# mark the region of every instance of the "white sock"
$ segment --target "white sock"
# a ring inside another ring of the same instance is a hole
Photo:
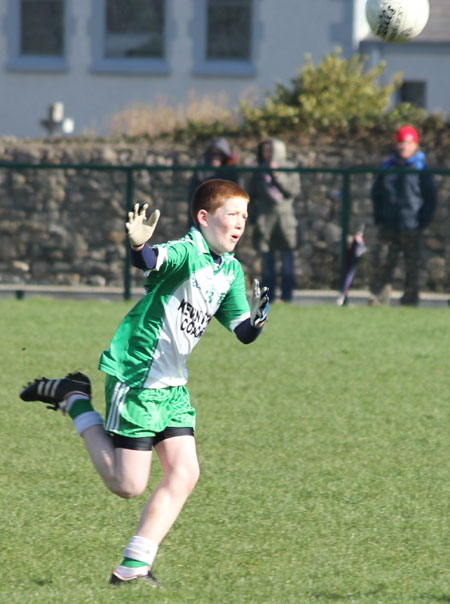
[[[135,535],[133,536],[123,552],[123,556],[145,563],[151,566],[156,556],[158,549],[158,545],[151,540]]]
[[[78,434],[81,436],[84,431],[88,428],[94,425],[103,425],[103,420],[100,414],[96,411],[88,411],[79,415],[73,420],[73,424]]]

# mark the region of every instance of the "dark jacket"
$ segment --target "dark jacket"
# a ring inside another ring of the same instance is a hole
[[[232,181],[239,185],[239,172],[231,167],[236,161],[236,156],[232,151],[228,141],[222,137],[211,142],[206,149],[202,159],[205,169],[195,171],[190,181],[188,194],[190,203],[196,189],[199,185],[207,180],[218,178]],[[221,151],[223,157],[222,165],[218,167],[211,166],[211,153],[215,150]],[[207,168],[208,165],[212,168]]]
[[[404,162],[395,154],[380,166],[387,172],[380,173],[375,180],[372,190],[372,198],[375,224],[397,231],[404,231],[426,228],[430,223],[434,213],[437,201],[437,194],[436,185],[432,174],[426,169],[425,156],[422,151],[417,151],[415,155]],[[389,168],[401,169],[400,173],[389,172]],[[412,172],[413,168],[422,172]]]

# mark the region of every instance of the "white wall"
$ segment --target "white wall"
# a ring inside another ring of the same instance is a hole
[[[425,43],[417,44],[412,43],[399,45],[391,44],[382,44],[370,42],[362,43],[361,50],[369,55],[368,65],[375,65],[381,60],[386,60],[386,69],[381,80],[385,83],[390,80],[395,73],[401,72],[404,81],[424,81],[427,85],[427,105],[426,109],[430,112],[439,112],[445,115],[450,116],[450,44],[429,44]]]
[[[357,47],[360,40],[365,38],[366,36],[370,34],[370,29],[369,25],[367,21],[365,10],[366,0],[353,0],[354,4],[353,36],[353,46],[355,51],[357,51]]]
[[[170,74],[161,76],[97,74],[89,72],[92,59],[89,32],[92,22],[92,0],[78,0],[69,2],[71,25],[68,59],[69,69],[67,73],[23,72],[5,71],[4,64],[0,69],[0,135],[10,135],[34,137],[41,136],[44,132],[39,123],[46,115],[48,105],[59,100],[64,103],[66,116],[74,118],[76,133],[81,133],[87,129],[101,134],[107,118],[133,102],[150,102],[160,97],[179,102],[187,99],[190,91],[195,90],[198,95],[226,92],[231,107],[250,88],[261,94],[265,90],[272,90],[277,80],[287,82],[295,75],[303,63],[305,54],[310,52],[316,62],[337,46],[349,47],[351,40],[351,24],[345,19],[349,4],[347,0],[256,0],[256,13],[258,37],[256,44],[255,77],[217,77],[193,75],[194,52],[191,32],[194,28],[194,3],[189,0],[172,0],[176,34],[170,42],[169,60],[171,67]],[[8,0],[0,0],[0,23],[4,23],[0,37],[0,57],[7,57],[6,31]]]
[[[320,0],[310,1],[288,0],[264,0],[261,4],[262,8],[261,15],[263,26],[258,68],[258,87],[272,90],[277,79],[286,83],[295,76],[304,63],[305,54],[311,54],[315,65],[327,54],[333,51],[339,46],[347,53],[351,52],[351,22],[344,19],[351,8],[347,0]]]
[[[427,110],[432,111],[439,111],[450,115],[450,45],[444,46],[424,45],[419,48],[415,46],[406,54],[399,49],[391,49],[386,53],[387,67],[386,74],[402,71],[404,80],[427,82]]]

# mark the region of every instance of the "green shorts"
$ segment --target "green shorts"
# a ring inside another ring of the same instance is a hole
[[[189,428],[195,430],[196,413],[190,402],[189,394],[185,386],[170,387],[159,389],[141,389],[131,388],[116,378],[107,374],[105,382],[106,415],[105,430],[110,433],[130,438],[144,438],[153,437],[168,428]]]

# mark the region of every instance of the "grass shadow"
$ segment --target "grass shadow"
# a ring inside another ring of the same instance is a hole
[[[54,582],[50,579],[33,579],[32,582],[37,585],[41,587],[52,584]]]

